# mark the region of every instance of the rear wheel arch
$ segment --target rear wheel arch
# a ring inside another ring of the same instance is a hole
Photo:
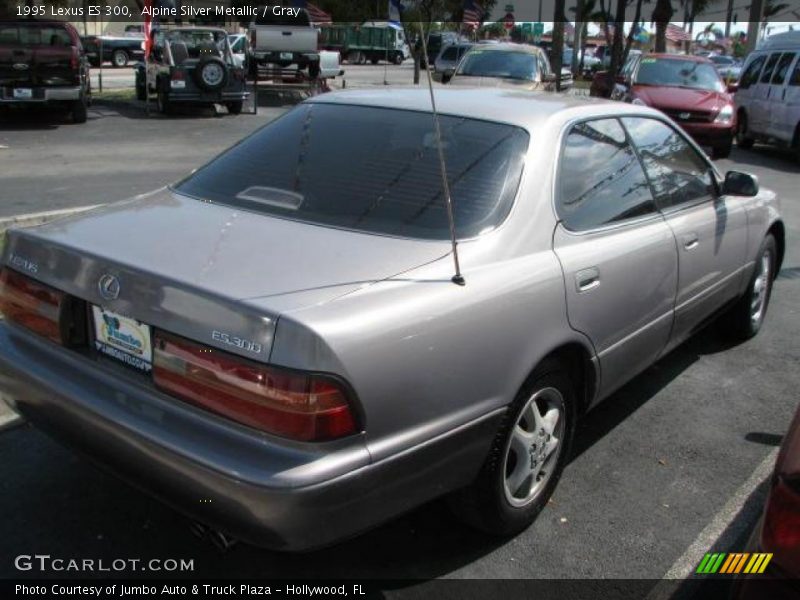
[[[588,409],[597,392],[599,381],[599,374],[597,368],[592,360],[593,352],[583,343],[576,341],[571,341],[558,346],[546,354],[531,370],[531,374],[544,363],[555,362],[566,370],[573,385],[575,394],[578,400],[578,415],[585,413]]]
[[[774,274],[775,277],[779,273],[785,254],[785,226],[782,221],[778,220],[773,223],[768,230],[767,235],[772,235],[776,242],[777,252]]]

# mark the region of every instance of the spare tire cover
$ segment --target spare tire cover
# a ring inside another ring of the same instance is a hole
[[[209,91],[215,91],[224,87],[227,81],[228,74],[226,66],[222,59],[213,56],[204,58],[198,63],[194,71],[194,77],[195,81],[200,88]]]

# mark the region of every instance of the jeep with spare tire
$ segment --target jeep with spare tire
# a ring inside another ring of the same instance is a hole
[[[230,114],[239,114],[248,95],[244,68],[238,65],[229,45],[227,32],[221,28],[199,27],[180,27],[167,30],[156,30],[152,32],[150,56],[146,63],[138,65],[136,73],[136,92],[138,100],[145,100],[155,95],[159,113],[170,114],[175,105],[184,104],[225,105]]]

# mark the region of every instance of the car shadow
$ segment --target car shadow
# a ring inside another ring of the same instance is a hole
[[[652,365],[590,411],[588,418],[584,418],[579,422],[574,442],[571,460],[575,460],[667,386],[701,357],[727,351],[737,344],[722,335],[721,327],[716,321],[691,337],[687,341]]]
[[[15,108],[5,107],[0,112],[0,131],[33,131],[54,130],[64,125],[69,126],[75,125],[67,111],[43,107],[35,107]]]

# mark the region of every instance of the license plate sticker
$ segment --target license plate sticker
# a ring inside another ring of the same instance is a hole
[[[32,99],[33,97],[32,89],[28,88],[14,88],[13,93],[13,97],[16,99]]]
[[[92,306],[96,350],[138,370],[149,373],[152,369],[152,347],[150,326],[134,319],[109,311],[97,306]]]

